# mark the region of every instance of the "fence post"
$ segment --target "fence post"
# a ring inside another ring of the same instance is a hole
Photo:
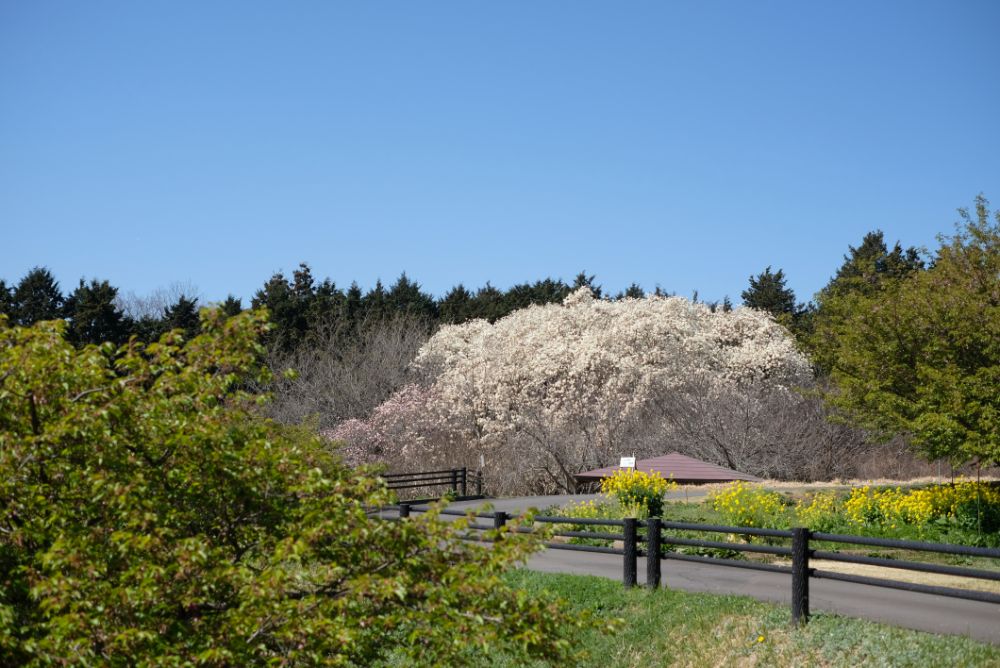
[[[482,496],[482,471],[481,469],[477,471],[475,478],[475,490],[477,496]]]
[[[458,480],[458,469],[451,469],[450,474],[450,487],[452,492],[457,492],[458,488],[457,486]]]
[[[623,522],[624,551],[624,560],[623,583],[625,587],[634,587],[637,582],[637,522],[636,518],[625,518]]]
[[[792,547],[792,621],[794,625],[803,625],[808,622],[809,614],[809,548],[808,544],[810,533],[807,528],[793,528]]]
[[[399,518],[405,518],[410,516],[410,503],[399,503],[399,509],[398,514]]]
[[[467,467],[463,467],[461,470],[461,496],[467,496]]]
[[[646,586],[653,589],[659,588],[661,579],[660,543],[661,529],[661,518],[652,517],[647,519],[646,548]]]
[[[498,531],[507,523],[508,518],[508,514],[503,511],[496,511],[494,514],[494,529]],[[499,536],[496,537],[499,539]]]

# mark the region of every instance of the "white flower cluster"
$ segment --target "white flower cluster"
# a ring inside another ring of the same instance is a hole
[[[508,430],[517,413],[527,409],[534,415],[540,407],[554,419],[577,410],[605,410],[622,413],[645,404],[656,393],[680,388],[695,380],[726,387],[763,381],[780,386],[794,386],[808,381],[811,375],[808,360],[796,348],[787,331],[766,314],[750,309],[712,312],[707,306],[676,297],[652,297],[616,301],[596,300],[585,286],[568,296],[562,305],[533,306],[513,313],[490,326],[482,321],[443,327],[420,351],[414,365],[435,375],[437,389],[459,407],[489,406],[483,415],[493,430]]]
[[[426,415],[435,415],[449,442],[463,441],[469,453],[486,454],[501,467],[520,468],[524,477],[549,476],[541,485],[566,487],[581,467],[603,465],[629,447],[623,442],[632,427],[662,398],[673,393],[708,392],[726,396],[745,387],[791,388],[811,380],[809,361],[797,350],[789,334],[766,314],[749,309],[721,312],[682,298],[653,296],[615,301],[595,299],[586,286],[569,295],[562,304],[534,306],[517,311],[491,325],[483,321],[442,327],[420,350],[413,367],[433,382],[433,392],[427,393]]]

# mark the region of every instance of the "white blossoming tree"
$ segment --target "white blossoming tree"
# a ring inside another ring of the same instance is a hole
[[[379,433],[381,451],[398,453],[395,461],[418,468],[420,462],[438,461],[473,467],[482,455],[487,463],[486,479],[498,494],[572,489],[576,472],[614,462],[621,454],[660,455],[666,443],[689,438],[695,422],[714,421],[733,434],[708,438],[708,458],[749,470],[755,466],[745,460],[754,448],[742,447],[750,434],[768,425],[761,411],[779,396],[798,402],[795,388],[811,382],[811,368],[786,331],[767,315],[747,308],[723,313],[678,297],[652,297],[614,301],[595,299],[586,286],[569,295],[561,305],[532,306],[515,312],[491,325],[482,321],[443,327],[421,349],[413,365],[428,387],[421,393],[405,388],[406,402],[391,399],[368,421],[336,430],[334,437],[352,442],[352,433]],[[404,446],[410,447],[409,456],[399,454]]]

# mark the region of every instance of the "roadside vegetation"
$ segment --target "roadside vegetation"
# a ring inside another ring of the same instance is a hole
[[[948,543],[993,548],[1000,544],[1000,489],[993,483],[960,480],[952,484],[936,484],[907,487],[866,485],[839,489],[780,491],[740,481],[716,487],[701,502],[665,501],[662,495],[677,486],[657,476],[633,471],[620,471],[602,481],[601,489],[606,497],[547,509],[545,514],[591,519],[647,518],[655,515],[676,522],[776,529],[807,527],[814,531],[904,540]],[[1000,587],[996,582],[833,562],[814,562],[814,566],[837,571],[953,587],[998,592]],[[876,548],[846,544],[827,544],[816,541],[814,547],[852,554],[1000,570],[1000,560],[948,555],[892,548]],[[784,564],[787,558],[717,547],[663,545],[663,550],[685,554]],[[672,529],[663,530],[665,537],[732,542],[754,542],[772,545],[788,545],[788,539]],[[613,541],[601,538],[575,537],[561,540],[580,545],[611,546]],[[568,523],[557,526],[562,531],[601,532],[603,527]],[[639,523],[640,536],[646,529]]]
[[[626,619],[611,635],[583,632],[576,635],[573,642],[589,654],[575,665],[582,667],[619,668],[654,666],[813,666],[853,668],[859,666],[952,666],[994,666],[1000,664],[1000,648],[958,636],[944,636],[897,628],[869,621],[814,612],[807,626],[796,629],[790,626],[787,606],[760,602],[746,597],[684,592],[667,589],[651,592],[640,589],[626,590],[617,582],[591,576],[557,575],[518,570],[504,576],[509,585],[529,593],[550,592],[567,601],[572,611],[591,614],[603,620]],[[545,665],[519,663],[515,658],[499,657],[481,665],[499,668]]]
[[[908,486],[886,486],[866,485],[839,489],[782,491],[770,489],[763,485],[738,481],[712,490],[705,499],[697,503],[665,502],[664,494],[677,488],[676,484],[642,472],[625,470],[617,472],[600,483],[605,499],[572,503],[551,511],[566,517],[620,519],[624,517],[644,518],[654,516],[673,521],[690,521],[731,526],[777,529],[804,527],[820,532],[992,547],[1000,546],[1000,484],[960,479],[954,483]]]

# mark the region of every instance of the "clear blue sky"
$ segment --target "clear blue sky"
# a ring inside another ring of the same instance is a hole
[[[770,265],[783,268],[800,298],[808,298],[828,280],[848,247],[874,227],[907,244],[932,245],[980,191],[1000,206],[1000,2],[566,2],[75,2],[0,0],[0,277],[15,281],[34,264],[50,266],[65,288],[93,275],[140,294],[175,281],[192,281],[210,301],[231,292],[247,298],[276,270],[290,271],[302,260],[339,284],[392,282],[403,270],[436,295],[456,283],[507,285],[550,275],[570,279],[583,267],[613,292],[632,282],[710,298],[737,297],[751,275]]]

